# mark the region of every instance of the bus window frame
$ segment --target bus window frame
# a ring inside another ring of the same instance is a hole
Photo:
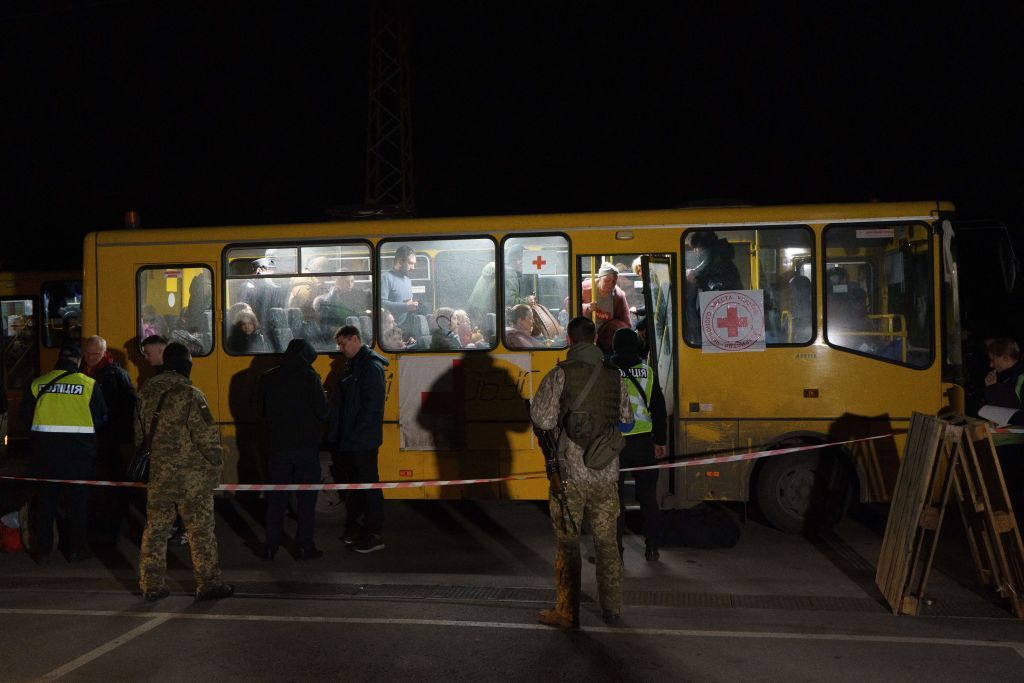
[[[574,261],[573,242],[570,236],[566,232],[552,231],[550,232],[529,232],[509,233],[503,236],[499,242],[499,259],[496,264],[500,262],[500,279],[496,268],[496,303],[501,315],[501,328],[498,336],[503,347],[510,352],[563,352],[569,347],[570,343],[567,336],[564,345],[556,347],[541,346],[524,349],[510,347],[506,342],[505,331],[509,322],[505,318],[505,303],[504,281],[505,266],[504,259],[505,243],[510,239],[519,239],[535,237],[561,237],[566,240],[567,247],[568,269],[567,278],[572,279]],[[568,310],[572,312],[574,301],[572,297],[573,289],[570,285],[567,295],[569,299]],[[569,315],[569,320],[576,316]]]
[[[820,331],[818,325],[817,289],[814,285],[821,270],[819,251],[814,228],[808,224],[754,224],[742,227],[730,226],[704,226],[684,229],[680,238],[679,267],[681,271],[677,274],[680,284],[679,291],[682,295],[677,303],[682,314],[679,327],[679,335],[684,346],[695,349],[701,349],[703,345],[690,343],[687,338],[686,317],[686,290],[688,286],[686,279],[686,255],[688,235],[695,232],[713,232],[721,237],[723,233],[753,230],[787,230],[800,229],[809,234],[812,261],[811,290],[812,329],[809,339],[805,342],[798,343],[765,341],[766,349],[783,348],[804,348],[815,344]]]
[[[431,236],[432,235],[410,237],[406,236],[394,238],[381,238],[377,243],[377,256],[374,263],[380,268],[381,244],[390,244],[413,243],[431,241],[454,241],[476,239],[485,239],[490,240],[494,248],[495,263],[497,264],[499,255],[498,250],[499,240],[491,234],[484,233],[480,234],[470,234]],[[496,333],[494,344],[486,348],[469,348],[437,350],[416,348],[391,350],[380,346],[381,333],[378,322],[375,330],[376,336],[375,343],[384,353],[397,355],[416,354],[439,354],[472,353],[492,353],[497,350],[502,335]],[[383,270],[375,280],[375,296],[373,300],[375,308],[379,311],[381,304],[379,297],[379,279],[383,274]],[[498,299],[498,290],[496,286],[496,294],[495,307],[502,300]],[[432,274],[437,271],[432,262],[429,269]],[[418,258],[419,252],[414,250]]]
[[[82,291],[80,294],[84,299],[84,284],[82,280],[47,280],[41,284],[39,297],[41,307],[46,307],[45,294],[49,285],[58,285],[65,284],[69,282],[78,282]],[[43,348],[52,349],[61,347],[67,343],[74,342],[81,343],[82,339],[62,339],[61,343],[52,345],[46,343],[44,338],[41,335],[40,342]],[[79,323],[81,327],[81,307],[80,309]],[[48,326],[48,314],[46,318]]]
[[[33,364],[32,374],[29,383],[41,375],[41,352],[42,348],[39,324],[40,324],[40,316],[38,312],[41,306],[42,298],[42,291],[37,295],[30,294],[26,295],[0,295],[0,303],[7,301],[22,301],[31,300],[33,308],[32,319],[36,337],[34,345]],[[12,391],[7,381],[7,370],[5,348],[2,348],[2,338],[4,334],[0,332],[0,378],[5,391]]]
[[[143,264],[136,269],[134,281],[136,305],[134,311],[136,334],[140,350],[143,339],[140,320],[141,308],[141,290],[138,275],[145,270],[162,269],[166,270],[192,268],[204,268],[210,272],[211,288],[213,287],[214,269],[209,263],[195,262],[184,264],[163,264],[159,263]],[[206,358],[213,355],[217,347],[216,340],[217,336],[213,331],[217,325],[216,311],[211,311],[211,327],[211,346],[209,351],[205,354],[191,354],[193,358]],[[211,291],[211,309],[215,293]],[[168,343],[174,341],[168,338]]]
[[[917,366],[833,343],[828,338],[828,322],[827,295],[822,298],[822,337],[826,345],[834,350],[917,371],[925,371],[934,367],[937,348],[935,325],[936,305],[934,252],[936,231],[931,223],[920,220],[911,220],[907,221],[891,221],[836,223],[825,224],[821,231],[821,249],[823,258],[827,259],[827,234],[832,228],[869,229],[906,226],[923,226],[928,234],[929,296],[932,303],[929,310],[928,329],[931,337],[930,352],[927,364]],[[824,296],[827,286],[827,268],[823,266],[819,271],[819,282]]]
[[[226,312],[227,284],[228,280],[252,280],[253,276],[229,276],[228,254],[232,249],[261,248],[296,248],[296,272],[278,276],[291,278],[315,275],[344,275],[367,274],[362,271],[352,272],[306,273],[302,271],[301,247],[336,246],[359,244],[367,246],[369,250],[369,273],[371,280],[371,304],[376,301],[378,286],[378,279],[375,275],[376,252],[374,243],[365,237],[351,239],[331,239],[275,241],[233,242],[225,244],[221,252],[221,265],[222,269],[220,307],[221,324],[217,326],[221,335],[226,335],[223,319]],[[231,350],[225,339],[223,346],[225,355],[236,357],[284,356],[284,352],[248,353],[239,353]],[[376,343],[379,333],[377,323],[378,313],[371,308],[373,326]],[[319,351],[318,354],[327,354],[336,355],[339,351]]]

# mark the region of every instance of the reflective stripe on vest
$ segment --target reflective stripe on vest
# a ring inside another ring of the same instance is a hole
[[[95,432],[90,405],[95,384],[95,380],[77,372],[64,377],[50,387],[44,394],[40,395],[41,389],[66,371],[55,370],[34,380],[31,386],[32,395],[37,397],[33,416],[32,431],[50,433],[91,434]]]
[[[653,422],[649,411],[635,384],[627,379],[625,383],[628,391],[634,417],[634,426],[626,435],[633,435],[653,432]],[[654,385],[653,373],[648,365],[642,362],[628,369],[628,373],[635,378],[642,389],[646,398],[646,405],[650,406]],[[620,370],[624,377],[627,371]]]

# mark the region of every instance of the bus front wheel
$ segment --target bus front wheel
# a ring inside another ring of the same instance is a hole
[[[831,528],[842,518],[850,504],[852,486],[848,468],[844,462],[832,452],[823,450],[796,454],[771,457],[764,462],[757,477],[756,488],[758,504],[767,521],[780,530],[789,533],[810,533]]]

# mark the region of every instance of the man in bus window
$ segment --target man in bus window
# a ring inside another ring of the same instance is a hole
[[[404,328],[409,314],[419,311],[419,303],[413,298],[411,274],[416,268],[416,255],[413,249],[407,245],[402,245],[397,248],[392,269],[383,273],[381,277],[381,305],[391,311],[397,324]]]
[[[505,268],[504,286],[505,307],[510,307],[520,304],[532,304],[536,302],[536,296],[522,287],[522,277],[524,250],[522,245],[515,245],[509,250]]]

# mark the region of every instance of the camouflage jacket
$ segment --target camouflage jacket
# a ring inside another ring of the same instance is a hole
[[[560,401],[565,381],[565,375],[562,367],[556,367],[543,378],[531,402],[531,420],[538,429],[549,430],[559,427],[559,420],[562,409]],[[584,486],[616,482],[618,477],[618,463],[617,459],[602,470],[595,470],[587,467],[583,460],[583,449],[568,438],[560,439],[559,456],[562,474],[565,480]],[[603,355],[597,347],[591,344],[580,344],[572,347],[568,355],[569,359],[580,360],[590,363],[603,362]],[[619,414],[619,421],[628,424],[633,423],[633,415],[625,379],[620,377]]]
[[[204,396],[187,378],[176,372],[166,371],[150,379],[140,392],[134,435],[136,446],[140,445],[147,434],[162,396],[167,393],[151,447],[149,490],[149,496],[179,500],[188,494],[216,487],[219,482],[222,456],[219,432]]]

